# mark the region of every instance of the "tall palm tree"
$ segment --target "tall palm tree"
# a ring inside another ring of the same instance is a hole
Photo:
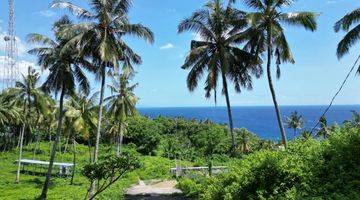
[[[70,39],[56,32],[62,25],[72,24],[67,17],[64,17],[54,24],[55,40],[40,34],[36,34],[36,33],[28,35],[28,43],[35,43],[42,46],[30,50],[29,53],[38,56],[38,63],[44,70],[49,70],[49,74],[41,87],[47,92],[54,92],[56,96],[60,91],[59,112],[57,128],[55,141],[53,144],[49,162],[49,165],[40,199],[46,199],[50,181],[53,165],[55,158],[56,151],[61,133],[62,126],[62,122],[64,114],[63,105],[65,96],[73,94],[77,82],[80,89],[85,93],[89,93],[89,83],[81,67],[82,66],[86,67],[91,66],[83,60],[76,57],[77,53],[74,48],[70,48],[65,51],[63,49],[64,45]]]
[[[188,90],[193,91],[198,85],[198,83],[206,70],[207,76],[205,82],[205,90],[207,98],[211,96],[212,91],[216,97],[216,93],[219,76],[222,80],[222,93],[225,94],[230,131],[232,138],[232,153],[234,154],[236,150],[236,138],[233,129],[233,123],[231,107],[228,88],[228,81],[234,83],[236,92],[240,92],[241,88],[252,89],[252,75],[260,76],[261,72],[259,65],[254,64],[257,59],[253,56],[237,47],[241,40],[242,35],[241,30],[246,26],[245,13],[232,8],[231,1],[226,8],[222,4],[221,0],[212,0],[207,3],[204,8],[193,13],[190,17],[183,20],[178,26],[178,32],[192,31],[196,34],[201,36],[202,41],[193,40],[191,43],[191,50],[185,61],[185,64],[181,67],[184,69],[190,69],[187,79]]]
[[[24,138],[25,130],[28,130],[28,138],[32,137],[31,135],[33,128],[32,117],[31,115],[33,107],[39,114],[40,110],[45,110],[45,100],[44,95],[40,89],[37,85],[39,81],[40,77],[39,73],[36,72],[34,68],[28,67],[28,75],[22,75],[22,81],[17,81],[15,84],[15,88],[10,88],[7,93],[12,96],[17,102],[17,105],[22,107],[24,112],[25,118],[23,121],[23,124],[21,132],[19,136],[20,145],[19,152],[19,161],[20,163],[22,152],[22,146]],[[20,164],[18,164],[16,176],[16,182],[18,183],[20,180]]]
[[[75,5],[72,3],[59,0],[55,2],[52,7],[64,8],[69,10],[80,19],[85,19],[86,21],[74,25],[68,26],[61,31],[65,35],[70,33],[74,37],[65,45],[70,47],[76,45],[80,51],[80,55],[84,55],[92,57],[94,62],[98,68],[97,75],[101,80],[100,99],[99,105],[98,128],[96,138],[94,156],[94,162],[97,162],[100,141],[104,94],[106,74],[107,69],[118,68],[120,60],[122,62],[140,64],[141,60],[140,56],[135,53],[126,43],[123,39],[123,36],[130,35],[144,39],[153,44],[154,36],[150,29],[140,24],[130,24],[128,17],[128,12],[132,4],[132,0],[112,0],[108,1],[100,0],[90,0],[90,11]],[[94,193],[95,185],[95,179],[90,187],[90,197]]]
[[[304,125],[304,121],[302,115],[298,115],[298,112],[296,111],[293,112],[292,112],[290,116],[286,118],[286,122],[284,122],[288,125],[286,126],[290,129],[293,129],[294,133],[294,137],[296,136],[296,132],[298,129],[302,129],[303,125]]]
[[[342,18],[338,21],[335,23],[334,28],[335,32],[339,32],[341,30],[347,32],[343,39],[339,42],[337,49],[337,55],[339,59],[349,52],[350,48],[360,39],[360,22],[359,24],[360,18],[360,8],[358,8],[347,14]],[[360,68],[359,67],[358,72],[360,72]],[[350,27],[354,26],[352,29]]]
[[[306,30],[315,31],[317,27],[316,18],[317,14],[312,12],[295,12],[287,13],[283,12],[283,9],[292,5],[293,0],[243,0],[244,3],[255,12],[248,13],[247,17],[252,26],[252,27],[247,30],[245,35],[250,39],[245,47],[252,50],[250,51],[260,54],[267,52],[267,78],[275,109],[277,119],[282,138],[282,144],[286,147],[287,142],[285,130],[277,100],[271,74],[272,70],[271,71],[272,58],[275,56],[277,67],[277,78],[280,78],[281,73],[280,68],[280,64],[287,62],[294,64],[295,62],[284,32],[283,25],[300,26],[306,29]]]
[[[94,94],[91,98],[87,98],[88,95],[82,94],[78,95],[73,95],[67,103],[66,108],[65,116],[67,117],[70,122],[68,125],[68,129],[72,131],[71,138],[73,145],[73,162],[74,166],[72,172],[71,185],[73,182],[75,169],[76,167],[76,135],[79,134],[83,137],[89,139],[91,131],[96,129],[96,124],[97,120],[96,113],[96,107],[94,107],[97,94]]]
[[[107,103],[108,111],[111,116],[114,116],[115,122],[117,122],[118,133],[117,134],[117,148],[116,153],[119,157],[122,151],[121,149],[123,140],[123,135],[125,130],[126,124],[126,118],[133,115],[136,110],[135,106],[138,100],[134,93],[134,89],[136,88],[138,84],[129,85],[129,81],[132,77],[132,73],[128,70],[126,70],[120,75],[113,75],[113,84],[109,85],[112,95],[106,98],[105,101],[109,103]]]

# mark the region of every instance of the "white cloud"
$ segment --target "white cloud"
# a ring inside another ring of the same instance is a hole
[[[50,10],[42,10],[44,11],[39,11],[39,14],[44,17],[49,18],[50,18],[56,15],[56,13]]]
[[[327,0],[326,3],[327,4],[335,4],[340,2],[344,0]]]
[[[29,66],[30,66],[35,69],[39,71],[39,68],[35,63],[24,60],[19,60],[16,65],[17,65],[19,72],[19,74],[17,75],[20,79],[22,73],[23,75],[27,74],[27,70]],[[6,62],[5,60],[5,56],[0,56],[0,79],[3,79],[8,77],[7,74],[9,73],[5,73],[5,67],[4,67]]]
[[[174,48],[174,45],[170,43],[168,43],[160,47],[161,50],[170,49]]]
[[[31,47],[20,39],[21,38],[16,37],[16,43],[18,51],[17,52],[18,56],[21,57],[27,54],[27,52],[30,48]],[[0,26],[0,55],[4,55],[5,51],[6,44],[3,38],[7,35],[7,33],[3,31],[1,31],[2,30]]]

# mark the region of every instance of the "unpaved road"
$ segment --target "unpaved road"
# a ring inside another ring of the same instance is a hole
[[[135,185],[128,189],[126,193],[128,195],[165,195],[180,194],[182,193],[181,190],[175,188],[176,182],[177,181],[164,181],[153,184],[147,185],[142,181],[140,180],[138,185]]]

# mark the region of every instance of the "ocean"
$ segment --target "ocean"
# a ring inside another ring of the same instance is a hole
[[[253,107],[232,107],[234,126],[239,128],[243,127],[249,130],[264,139],[280,140],[280,134],[273,106],[255,106]],[[180,116],[189,119],[195,119],[202,120],[209,119],[217,123],[227,124],[228,120],[227,116],[226,107],[176,107],[170,108],[139,108],[139,112],[143,115],[155,118],[159,116],[174,117]],[[303,116],[305,123],[303,129],[310,129],[314,126],[327,106],[282,106],[281,109],[282,115],[285,121],[286,116],[290,116],[291,112],[296,111]],[[344,106],[336,105],[331,107],[326,116],[326,118],[329,124],[341,124],[346,120],[351,119],[352,115],[351,111],[355,111],[360,112],[360,105],[348,105]],[[294,137],[292,130],[287,129],[287,137],[290,138]]]

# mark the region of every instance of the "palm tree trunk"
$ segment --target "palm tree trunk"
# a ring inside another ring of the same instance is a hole
[[[70,184],[72,185],[74,180],[74,178],[76,167],[76,145],[75,134],[74,132],[72,136],[73,150],[73,167],[72,171],[71,182]]]
[[[271,42],[272,37],[270,28],[267,29],[268,37],[267,39],[268,47],[267,53],[268,51],[267,60],[267,72],[268,82],[272,97],[276,113],[278,124],[281,133],[282,139],[282,143],[286,149],[287,143],[286,135],[285,131],[281,116],[279,107],[277,101],[274,87],[272,82],[271,71],[271,67],[272,49],[272,40]]]
[[[99,147],[101,132],[102,117],[103,107],[103,103],[105,86],[105,82],[106,74],[105,65],[103,64],[100,66],[102,67],[101,76],[102,76],[101,85],[100,99],[99,106],[98,123],[96,139],[95,148],[94,152],[93,163],[96,163],[98,158]],[[93,180],[90,187],[90,198],[94,195],[95,187],[96,180]]]
[[[33,156],[32,158],[34,161],[36,153],[38,147],[39,139],[40,141],[39,128],[39,122],[40,114],[39,109],[36,109],[37,114],[36,127],[35,125],[37,133],[36,137],[36,141],[35,146],[33,152]]]
[[[37,152],[38,145],[40,138],[38,134],[37,133],[36,138],[35,147],[34,147],[32,159],[34,160],[36,155],[36,150]]]
[[[20,134],[18,140],[16,149],[18,149],[20,146],[21,136],[20,138],[21,134],[21,130],[22,131],[20,127]]]
[[[17,169],[16,178],[16,183],[19,183],[20,179],[20,174],[21,164],[20,160],[22,159],[23,141],[25,129],[25,123],[24,123],[21,129],[20,138],[19,149],[20,147],[19,152],[18,165]]]
[[[57,127],[57,131],[55,140],[53,144],[51,153],[50,158],[48,169],[45,180],[40,199],[45,200],[47,197],[47,193],[49,186],[51,177],[52,169],[55,158],[56,152],[60,137],[61,133],[61,129],[63,116],[63,104],[65,92],[64,85],[61,92],[59,107],[59,117]]]
[[[232,146],[231,153],[232,151],[232,156],[235,156],[236,152],[236,146],[237,148],[236,140],[236,136],[234,135],[233,126],[233,121],[231,108],[229,96],[227,84],[226,77],[224,73],[222,71],[223,86],[226,99],[227,110],[229,123],[230,131],[232,139]]]
[[[122,154],[122,150],[123,136],[123,125],[122,121],[119,125],[119,135],[117,143],[117,156],[120,156]]]

